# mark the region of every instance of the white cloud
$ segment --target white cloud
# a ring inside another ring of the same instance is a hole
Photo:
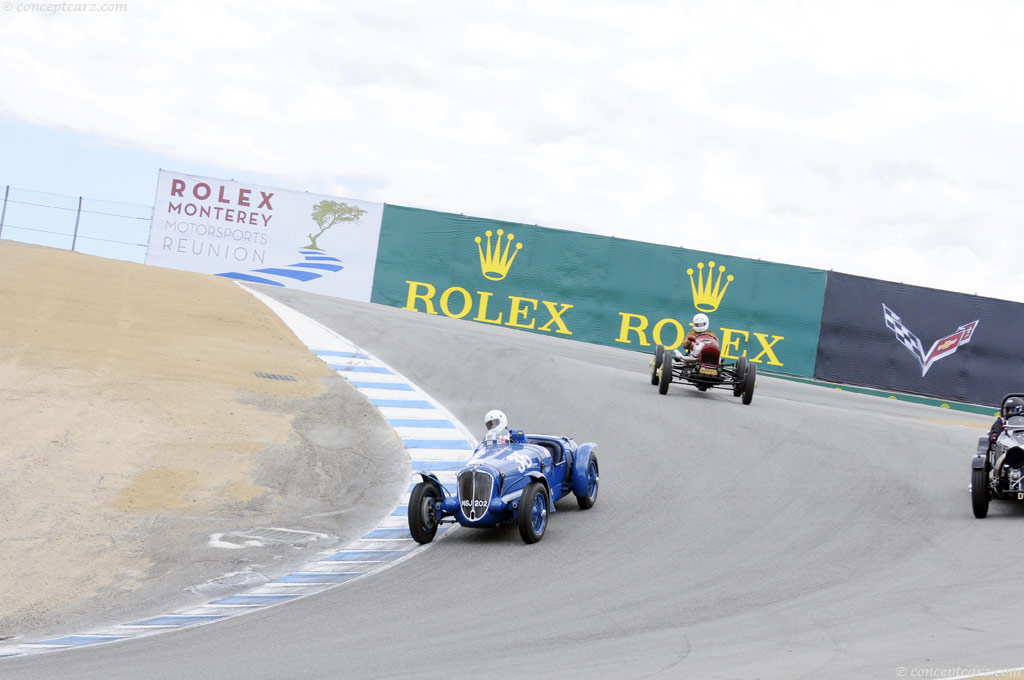
[[[1013,2],[581,2],[384,2],[370,3],[131,2],[126,13],[4,13],[0,27],[0,113],[36,124],[67,128],[156,151],[188,163],[216,165],[278,178],[285,187],[646,240],[1024,301],[1024,275],[1016,273],[1024,252],[1013,232],[1024,222],[1021,157],[1024,93],[1015,84],[1023,57],[1024,9]]]

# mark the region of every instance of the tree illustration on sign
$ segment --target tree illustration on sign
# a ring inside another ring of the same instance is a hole
[[[366,211],[358,207],[335,201],[324,200],[313,206],[312,219],[321,228],[317,234],[308,234],[311,243],[303,248],[321,251],[324,250],[317,245],[317,240],[328,230],[340,222],[357,222]]]

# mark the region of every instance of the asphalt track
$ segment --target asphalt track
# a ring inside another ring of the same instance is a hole
[[[950,677],[966,670],[1016,667],[1022,664],[1014,574],[1024,557],[1024,543],[1018,540],[1024,508],[995,505],[984,522],[972,518],[968,492],[969,460],[986,418],[762,377],[749,408],[725,391],[702,392],[675,384],[664,397],[649,383],[645,355],[500,328],[284,290],[254,287],[335,330],[402,372],[476,432],[485,411],[502,407],[515,427],[599,442],[602,488],[595,508],[580,512],[571,498],[559,504],[542,542],[527,547],[515,531],[453,531],[414,559],[325,593],[214,624],[118,643],[0,661],[0,678],[275,678],[521,677],[540,678],[851,678]]]

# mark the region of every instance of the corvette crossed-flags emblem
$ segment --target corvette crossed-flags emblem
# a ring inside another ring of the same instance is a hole
[[[956,352],[959,347],[969,342],[980,320],[976,320],[960,326],[957,331],[936,341],[927,353],[923,349],[922,343],[902,322],[899,316],[883,303],[882,305],[886,326],[894,332],[897,338],[918,360],[922,369],[922,377],[924,377],[934,362]]]

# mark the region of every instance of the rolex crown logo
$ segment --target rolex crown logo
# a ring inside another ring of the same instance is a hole
[[[694,271],[691,267],[686,270],[690,280],[694,305],[700,312],[714,312],[720,304],[728,286],[734,279],[734,275],[728,275],[724,286],[722,286],[722,278],[726,268],[723,264],[719,266],[717,279],[713,283],[715,262],[710,260],[707,264],[708,268],[706,280],[704,276],[704,262],[698,263],[697,281],[695,282],[693,277]]]
[[[487,240],[486,251],[482,245],[482,240],[480,236],[475,237],[479,253],[482,273],[488,280],[499,281],[505,278],[518,251],[523,247],[522,243],[516,243],[514,251],[512,248],[513,234],[507,234],[504,250],[502,252],[502,237],[504,233],[502,229],[498,229],[495,242],[492,250],[492,231],[488,229],[485,233]]]

